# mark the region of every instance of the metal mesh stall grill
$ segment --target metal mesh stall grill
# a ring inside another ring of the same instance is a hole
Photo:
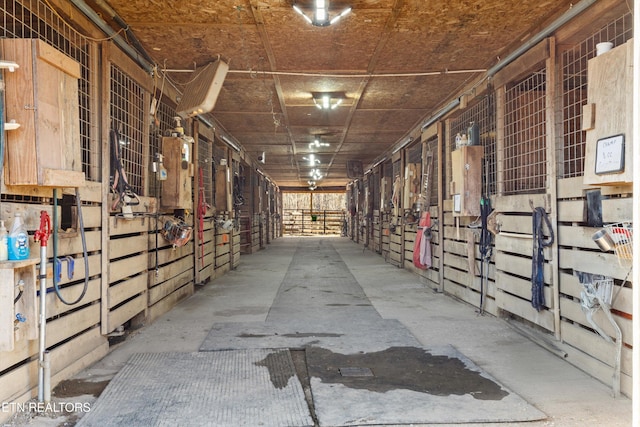
[[[438,136],[436,135],[426,140],[426,148],[428,153],[429,151],[432,155],[431,169],[431,173],[429,178],[430,182],[430,198],[429,202],[430,206],[438,206],[438,189],[437,185],[438,169],[438,161],[439,157],[438,148]]]
[[[97,55],[95,42],[89,40],[69,25],[43,1],[30,1],[25,7],[21,1],[3,0],[0,4],[0,12],[4,18],[0,29],[0,38],[35,38],[45,41],[50,45],[74,59],[80,64],[81,76],[78,86],[79,92],[79,124],[81,143],[82,167],[86,179],[97,182],[101,180],[100,168],[101,160],[97,129],[97,109],[90,107],[91,101],[97,98],[97,82],[96,71],[90,58]]]
[[[422,159],[422,145],[420,142],[409,147],[407,151],[407,162],[410,163],[421,163]]]
[[[144,109],[143,102],[144,96],[143,89],[130,77],[124,73],[116,66],[112,64],[111,69],[110,97],[111,127],[119,133],[119,140],[122,165],[129,184],[137,195],[144,195],[144,187],[143,176],[145,160],[143,156],[143,121]]]
[[[450,123],[450,131],[451,138],[448,149],[452,152],[455,148],[455,135],[460,134],[467,134],[471,123],[477,124],[479,129],[479,139],[478,144],[484,146],[484,154],[483,187],[488,194],[496,194],[496,115],[495,94],[491,92],[466,109],[464,112]]]
[[[391,182],[391,187],[392,195],[393,197],[393,191],[396,179],[400,180],[401,174],[401,162],[402,161],[398,160],[393,162],[393,176]],[[400,184],[400,191],[397,196],[397,203],[401,203],[402,199],[401,186]],[[391,196],[390,200],[393,204],[392,198]],[[398,209],[401,207],[397,205]],[[399,209],[398,212],[400,212]]]
[[[547,171],[545,110],[546,96],[546,77],[544,68],[507,88],[505,94],[504,147],[500,157],[502,162],[502,174],[501,178],[503,194],[530,193],[543,192],[546,188],[546,175]]]
[[[560,178],[568,178],[584,175],[584,164],[586,132],[581,130],[582,114],[582,107],[587,101],[587,61],[596,55],[596,44],[603,42],[611,42],[616,46],[623,44],[633,36],[632,14],[628,13],[605,26],[573,48],[562,52],[561,56],[562,78],[563,86],[562,90],[563,128],[564,135],[563,149],[559,154],[563,156],[559,163],[563,168],[557,172]]]
[[[401,172],[401,161],[399,160],[393,162],[393,168],[392,175],[394,179],[399,176],[400,176]]]
[[[392,193],[393,177],[393,166],[391,160],[385,162],[381,165],[382,169],[382,176],[385,180],[384,194],[381,194],[381,211],[385,212],[389,211],[391,207],[390,205]]]
[[[372,187],[372,196],[373,200],[372,201],[374,210],[380,210],[380,196],[379,198],[380,190],[380,172],[376,170],[373,174]]]
[[[206,138],[199,134],[198,141],[198,166],[201,171],[202,177],[202,183],[197,182],[198,188],[202,185],[205,197],[207,203],[211,205],[214,196],[213,193],[213,181],[212,177],[213,171],[212,161],[213,163],[212,148],[212,143]],[[200,181],[200,172],[199,170],[197,179]]]

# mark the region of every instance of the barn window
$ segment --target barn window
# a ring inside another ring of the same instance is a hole
[[[546,125],[546,80],[545,69],[542,68],[522,80],[507,87],[505,94],[504,143],[502,157],[502,182],[503,194],[534,193],[544,192],[546,188],[547,170],[546,142],[547,138]]]
[[[128,182],[136,194],[143,195],[143,172],[144,168],[143,155],[143,121],[144,109],[143,104],[144,94],[143,89],[129,76],[116,66],[112,64],[111,69],[111,89],[110,94],[111,130],[117,131],[121,163]]]

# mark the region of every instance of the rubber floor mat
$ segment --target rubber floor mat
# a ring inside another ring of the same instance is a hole
[[[314,426],[289,350],[240,350],[231,351],[188,353],[142,353],[133,355],[121,371],[114,377],[88,413],[76,424],[80,427],[90,427],[213,426],[229,427],[266,425],[279,426]]]
[[[318,347],[306,348],[306,357],[316,415],[321,426],[432,424],[454,424],[534,421],[544,419],[546,415],[500,384],[454,348],[448,347],[430,349],[415,347],[393,347],[379,352],[342,354]],[[344,372],[367,372],[367,375],[344,375]]]

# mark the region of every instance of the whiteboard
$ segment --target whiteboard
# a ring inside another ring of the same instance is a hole
[[[620,172],[624,170],[624,159],[625,155],[624,140],[624,134],[620,134],[614,136],[598,139],[596,148],[595,171],[596,174],[606,174]]]

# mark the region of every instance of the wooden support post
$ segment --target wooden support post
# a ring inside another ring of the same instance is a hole
[[[199,121],[190,119],[188,121],[191,125],[192,134],[194,138],[194,143],[192,149],[192,156],[191,160],[194,167],[193,183],[192,188],[194,188],[193,195],[193,212],[195,213],[194,218],[194,231],[193,235],[194,247],[193,255],[194,259],[194,284],[198,284],[202,283],[201,270],[203,266],[200,262],[201,248],[202,242],[200,238],[200,221],[198,221],[200,201],[199,158]]]
[[[559,264],[558,258],[559,254],[557,233],[558,231],[558,223],[557,192],[558,166],[556,156],[557,151],[556,147],[563,142],[557,140],[557,135],[562,135],[562,132],[556,132],[557,123],[563,123],[555,118],[556,111],[562,112],[560,108],[556,108],[557,91],[559,90],[559,83],[557,77],[559,74],[559,66],[556,61],[556,49],[555,38],[550,38],[549,43],[550,55],[546,62],[546,103],[547,159],[547,164],[549,168],[547,172],[548,181],[547,184],[547,191],[550,197],[552,208],[548,215],[553,229],[556,234],[556,238],[551,248],[551,258],[550,263],[552,267],[553,301],[554,327],[555,336],[557,340],[561,340],[560,319]]]
[[[101,334],[105,335],[110,332],[108,322],[109,306],[108,295],[110,271],[109,270],[109,245],[110,189],[109,190],[110,165],[110,161],[101,161],[101,168],[102,183],[101,188],[101,211],[102,215],[101,222],[101,250],[100,254],[101,274],[100,279],[101,301],[100,305],[101,315]],[[101,122],[107,124],[111,122],[109,117],[110,107],[110,97],[108,92],[110,87],[110,63],[109,56],[110,44],[105,44],[102,53],[102,71],[100,74],[102,77],[102,96],[99,97],[102,101],[102,113]],[[110,131],[109,126],[103,126],[101,138],[101,156],[102,160],[111,158],[110,143]]]
[[[437,159],[438,163],[437,189],[438,193],[438,219],[439,223],[438,228],[438,254],[439,258],[438,291],[443,293],[444,289],[444,234],[444,203],[445,193],[444,189],[445,183],[446,164],[445,149],[445,131],[443,122],[437,122],[438,149]]]

